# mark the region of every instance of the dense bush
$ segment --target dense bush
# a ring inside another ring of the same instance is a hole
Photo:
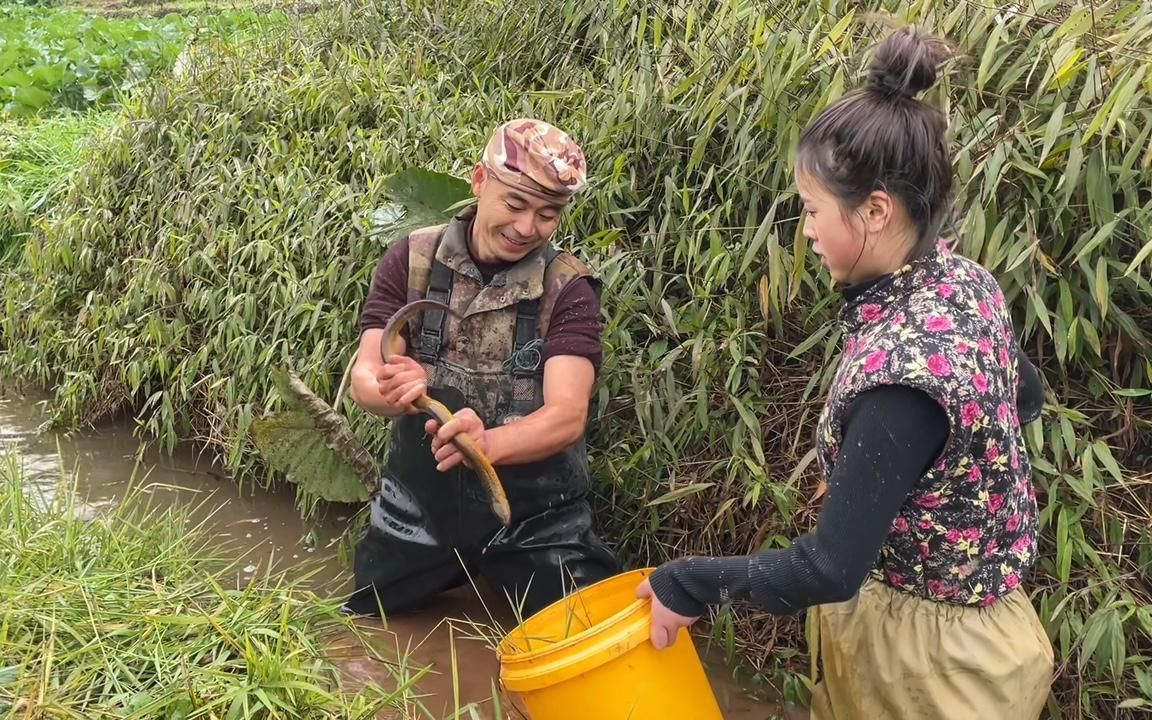
[[[610,533],[642,562],[684,552],[745,552],[785,541],[811,523],[815,477],[807,456],[813,419],[837,350],[836,299],[800,237],[788,162],[799,132],[822,106],[862,78],[864,51],[880,29],[865,21],[865,10],[891,10],[949,36],[968,52],[968,61],[932,94],[952,117],[961,195],[953,228],[963,250],[996,272],[1014,306],[1022,340],[1052,383],[1052,403],[1029,437],[1045,509],[1044,558],[1034,585],[1037,603],[1063,661],[1051,708],[1054,717],[1118,718],[1152,704],[1149,527],[1152,479],[1140,475],[1150,424],[1149,310],[1152,133],[1148,44],[1152,22],[1139,3],[1035,3],[1026,14],[972,4],[812,1],[772,7],[747,0],[615,3],[608,0],[524,0],[494,13],[488,2],[407,0],[389,5],[345,1],[318,15],[313,27],[222,47],[189,80],[159,83],[128,103],[123,121],[71,186],[58,222],[28,248],[27,267],[4,282],[1,369],[55,385],[59,421],[84,423],[129,408],[165,444],[187,436],[203,441],[237,472],[254,467],[247,432],[252,418],[276,403],[267,368],[285,362],[330,398],[356,340],[355,318],[385,238],[375,225],[386,174],[411,164],[464,175],[496,122],[525,113],[547,117],[576,135],[588,152],[595,179],[564,226],[562,241],[597,263],[604,274],[607,356],[593,425],[594,463]],[[765,674],[800,669],[800,626],[741,609],[717,617],[716,636]],[[384,428],[345,404],[369,444],[378,446]]]
[[[183,73],[200,41],[262,33],[284,19],[283,13],[232,9],[222,13],[188,17],[171,15],[161,19],[125,18],[117,19],[94,16],[76,10],[44,7],[55,3],[23,2],[0,7],[0,234],[0,262],[10,262],[21,253],[24,241],[37,225],[48,222],[56,199],[63,191],[71,172],[82,166],[87,140],[111,122],[122,95],[154,75],[167,73],[174,66]]]
[[[179,18],[153,19],[108,19],[68,9],[47,9],[35,6],[7,5],[0,9],[0,97],[7,115],[29,115],[53,108],[80,109],[105,106],[124,90],[143,80],[160,68],[170,66],[181,50],[186,25]]]

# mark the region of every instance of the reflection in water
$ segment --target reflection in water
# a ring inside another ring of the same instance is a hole
[[[38,403],[46,396],[0,386],[0,450],[17,449],[29,489],[50,501],[61,486],[61,478],[73,475],[83,514],[93,516],[122,499],[131,488],[148,496],[153,505],[190,507],[189,522],[202,523],[214,543],[236,560],[234,581],[241,586],[257,573],[285,571],[320,596],[342,599],[350,589],[350,574],[338,561],[336,544],[354,508],[338,506],[326,517],[306,522],[297,514],[291,493],[243,489],[187,446],[180,446],[170,455],[154,447],[143,450],[129,423],[110,424],[97,430],[64,434],[37,432],[46,417]],[[478,708],[478,717],[491,718],[499,667],[492,648],[498,640],[498,628],[511,629],[516,623],[506,604],[485,588],[465,587],[446,593],[420,612],[391,617],[385,621],[363,620],[358,624],[382,646],[407,659],[400,677],[416,677],[417,705],[408,709],[412,717],[433,719],[447,717],[471,703]],[[756,699],[728,678],[724,666],[709,656],[707,660],[715,692],[728,720],[766,720],[784,716],[777,706]],[[386,687],[396,686],[396,668],[352,650],[351,638],[335,639],[331,655],[338,659],[349,686],[371,681]],[[504,699],[505,718],[522,717]]]

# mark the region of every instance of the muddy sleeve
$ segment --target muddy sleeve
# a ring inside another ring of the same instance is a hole
[[[762,551],[757,554],[724,558],[685,557],[663,564],[651,577],[652,590],[665,606],[682,616],[702,616],[707,605],[750,599],[776,615],[792,614],[810,606],[850,599],[859,589],[876,561],[893,520],[920,478],[938,458],[950,433],[946,412],[925,392],[904,386],[886,386],[863,392],[852,402],[845,417],[840,453],[828,480],[827,494],[814,530],[795,540],[788,548]]]
[[[600,302],[591,281],[586,278],[579,278],[567,284],[556,299],[541,353],[541,363],[545,362],[551,357],[561,355],[574,355],[588,358],[592,363],[598,375],[602,359]]]
[[[361,333],[370,329],[383,329],[392,315],[407,302],[408,263],[409,244],[408,239],[404,238],[388,249],[379,261],[362,309],[359,325]],[[407,338],[407,332],[405,327],[402,331],[402,336]]]

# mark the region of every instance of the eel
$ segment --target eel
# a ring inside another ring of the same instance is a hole
[[[506,528],[510,523],[511,511],[503,485],[490,460],[475,444],[470,436],[462,433],[454,436],[451,441],[469,461],[485,488],[492,511]],[[381,358],[385,359],[394,353],[393,349],[402,327],[419,313],[427,309],[439,309],[456,316],[455,312],[443,303],[428,299],[420,299],[404,305],[390,318],[385,327],[381,341]],[[438,421],[442,427],[454,418],[448,407],[422,393],[413,403],[418,410]]]

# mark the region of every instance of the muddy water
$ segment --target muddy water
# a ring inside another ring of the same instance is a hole
[[[18,448],[29,489],[49,497],[60,491],[62,477],[74,475],[82,513],[95,515],[118,502],[133,488],[148,495],[154,506],[187,506],[192,521],[203,524],[213,540],[236,558],[234,582],[242,586],[257,572],[286,570],[320,595],[342,598],[350,589],[350,575],[337,558],[336,543],[349,518],[337,513],[308,523],[300,519],[290,494],[242,487],[185,445],[170,454],[151,448],[143,450],[129,423],[110,424],[97,430],[63,434],[37,432],[45,416],[39,403],[44,395],[0,386],[0,449]],[[385,622],[366,620],[360,623],[381,645],[408,659],[401,671],[352,650],[335,650],[349,686],[372,681],[386,688],[395,687],[398,678],[424,673],[415,684],[419,697],[407,710],[410,717],[433,719],[454,716],[463,707],[473,704],[482,718],[493,718],[492,699],[499,666],[492,648],[501,631],[515,626],[512,616],[486,588],[469,586],[447,593],[421,612],[390,618]],[[792,709],[786,713],[728,679],[726,668],[701,646],[713,685],[727,720],[762,720],[804,717]],[[505,705],[505,717],[518,718],[520,714]]]

